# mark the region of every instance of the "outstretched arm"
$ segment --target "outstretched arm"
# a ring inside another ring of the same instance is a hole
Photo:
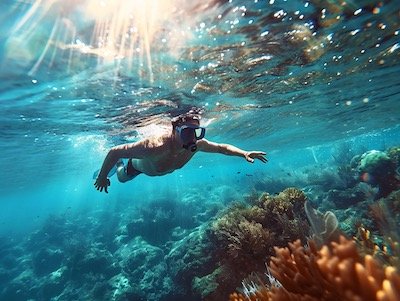
[[[226,154],[225,155],[244,157],[248,162],[253,163],[256,158],[264,163],[268,162],[267,158],[265,157],[266,153],[259,151],[245,151],[239,148],[229,144],[220,144],[206,140],[207,139],[202,139],[197,142],[198,150],[206,152]]]
[[[146,154],[146,143],[145,141],[139,142],[127,144],[119,145],[111,148],[103,162],[100,172],[94,184],[97,190],[102,191],[104,190],[108,194],[108,186],[110,186],[110,182],[107,176],[111,169],[112,169],[119,159],[124,158],[143,158]]]

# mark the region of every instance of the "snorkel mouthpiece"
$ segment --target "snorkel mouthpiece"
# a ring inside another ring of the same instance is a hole
[[[180,138],[180,139],[184,144],[183,143],[183,148],[192,152],[195,152],[197,149],[196,141],[201,139],[204,138],[205,132],[205,128],[201,127],[197,125],[190,124],[187,124],[179,126],[176,127],[176,131]]]
[[[186,149],[186,150],[190,150],[191,152],[195,152],[197,150],[197,146],[196,143],[192,142],[192,143],[182,145],[184,146],[182,147]]]

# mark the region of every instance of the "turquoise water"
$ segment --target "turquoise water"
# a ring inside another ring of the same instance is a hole
[[[354,1],[345,6],[333,0],[327,7],[317,1],[149,1],[144,4],[140,1],[6,1],[0,3],[0,138],[1,158],[0,191],[1,253],[8,259],[1,262],[0,280],[3,300],[72,300],[80,295],[80,300],[176,300],[180,298],[198,298],[178,281],[174,277],[167,254],[215,217],[218,212],[255,191],[273,194],[293,185],[305,190],[314,184],[311,174],[336,168],[344,154],[350,157],[368,150],[385,150],[400,143],[400,82],[399,78],[400,40],[399,4],[395,2]],[[186,112],[192,107],[203,108],[202,122],[207,128],[206,138],[212,141],[232,144],[245,150],[265,151],[270,162],[249,164],[244,159],[200,152],[183,168],[163,177],[138,176],[134,181],[123,184],[112,177],[108,195],[94,190],[92,175],[100,166],[110,147],[155,134],[174,116]],[[72,248],[80,245],[81,255],[100,259],[78,264],[83,278],[67,276],[61,271],[71,269]],[[125,253],[143,252],[151,249],[153,257],[135,261],[135,272],[114,268],[126,258]],[[121,241],[115,241],[132,225],[148,232],[130,234]],[[56,271],[61,275],[52,287],[49,275]],[[125,279],[137,294],[124,292]],[[102,266],[101,271],[91,270],[90,264]],[[319,196],[311,193],[309,197],[320,201]],[[41,255],[47,248],[53,255]],[[102,283],[96,290],[93,283]]]

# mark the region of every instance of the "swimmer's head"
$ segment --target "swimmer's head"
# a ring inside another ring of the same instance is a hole
[[[190,124],[199,126],[201,117],[199,113],[191,111],[187,112],[189,113],[182,114],[175,117],[171,119],[171,123],[175,131],[176,127],[181,126],[185,124]]]
[[[173,128],[173,132],[177,134],[184,148],[193,152],[197,150],[197,140],[204,138],[205,132],[205,128],[200,127],[200,114],[193,111],[189,111],[188,113],[184,114],[174,117],[171,121]]]

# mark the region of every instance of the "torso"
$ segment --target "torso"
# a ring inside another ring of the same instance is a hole
[[[132,159],[132,161],[134,168],[143,173],[150,176],[158,176],[167,174],[173,172],[173,171],[182,167],[192,158],[195,153],[185,149],[181,147],[177,147],[166,137],[161,140],[159,145],[157,144],[149,146],[149,156],[143,159]]]

